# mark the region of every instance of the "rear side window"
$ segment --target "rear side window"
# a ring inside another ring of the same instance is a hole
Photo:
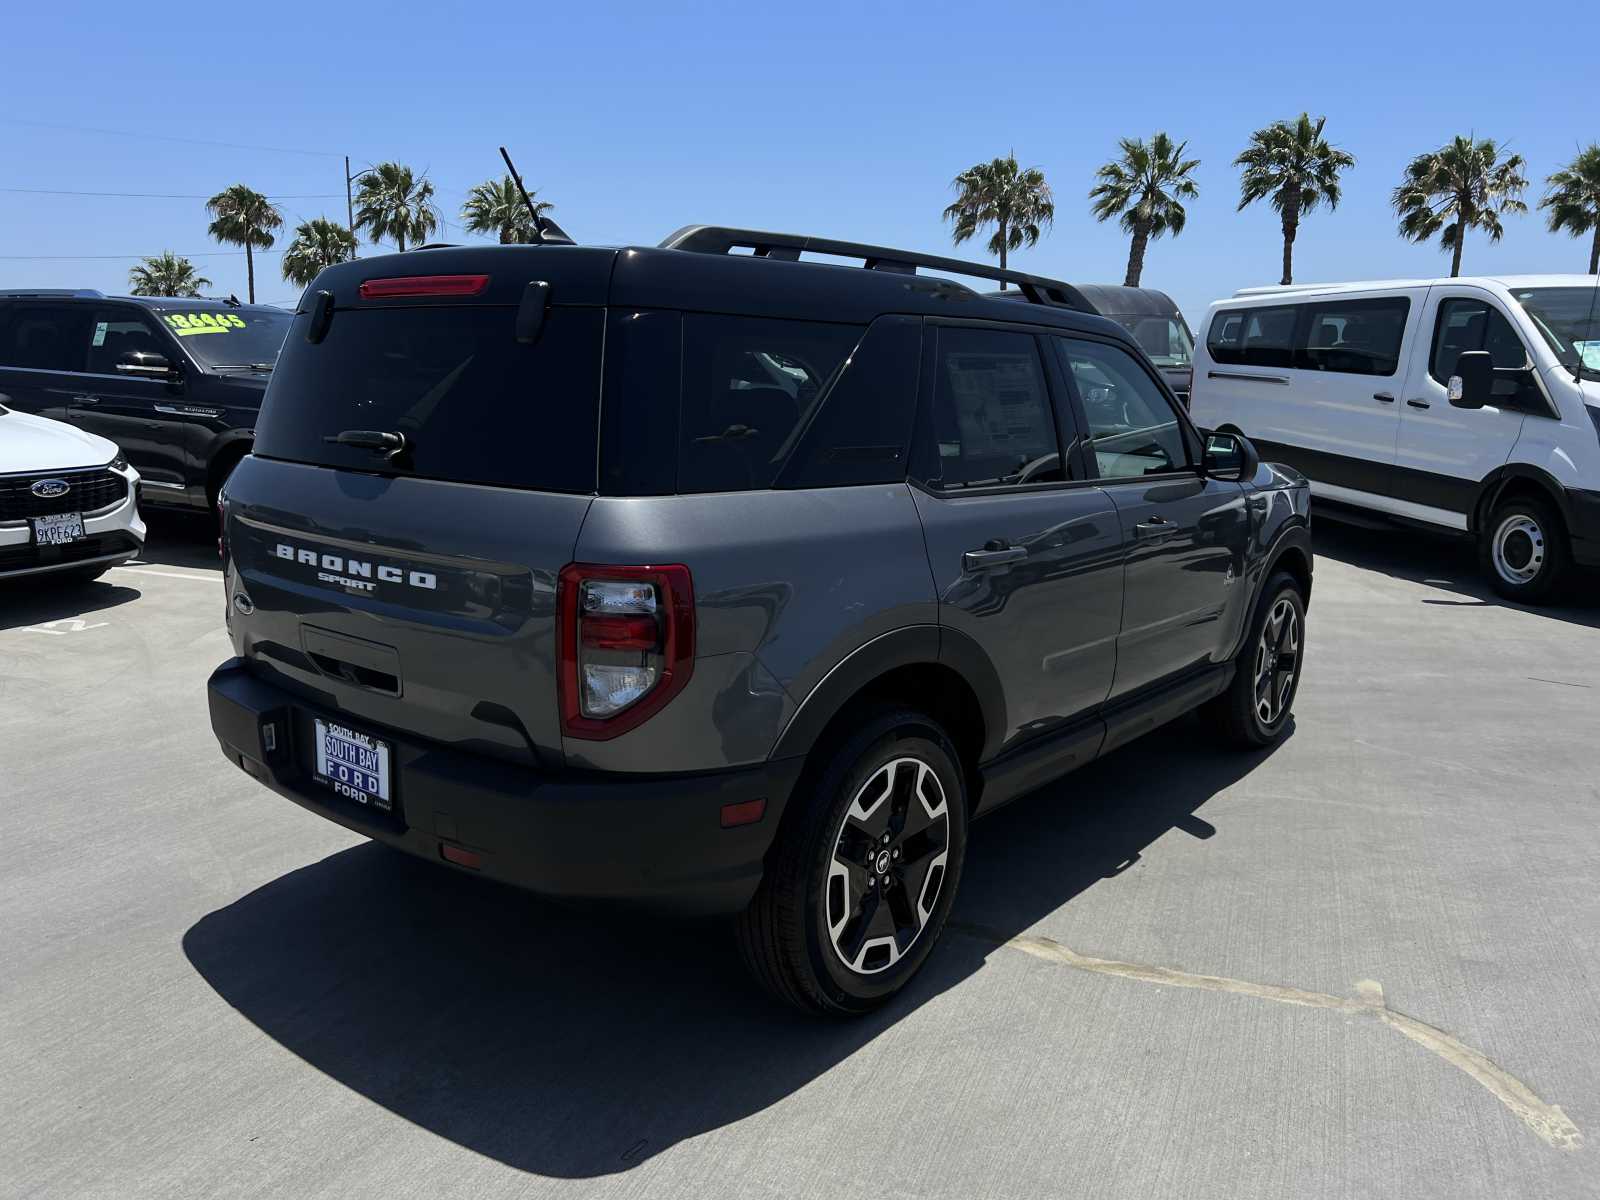
[[[1363,375],[1392,376],[1397,370],[1410,303],[1406,297],[1322,303],[1308,306],[1306,320],[1297,347],[1295,366],[1303,369]]]
[[[792,447],[796,431],[809,421],[819,401],[862,336],[861,326],[687,313],[683,318],[682,381],[680,412],[678,491],[683,493],[752,490],[770,488]]]
[[[1294,357],[1294,335],[1301,308],[1297,306],[1280,306],[1242,311],[1219,312],[1213,318],[1207,341],[1208,349],[1214,361],[1224,364],[1282,368],[1292,367]]]
[[[597,308],[552,308],[536,343],[516,341],[514,307],[463,305],[337,311],[322,342],[310,345],[304,337],[309,315],[297,316],[263,403],[253,449],[257,455],[338,468],[551,491],[588,492],[595,490],[597,428],[604,312]],[[401,432],[407,452],[392,460],[380,452],[330,442],[343,431]]]
[[[916,407],[922,326],[920,318],[905,316],[878,317],[849,357],[832,387],[827,391],[810,423],[798,427],[794,446],[776,483],[782,488],[813,488],[901,482],[906,478],[906,460]]]
[[[0,308],[0,366],[45,370],[82,371],[90,312],[85,306],[9,305]]]
[[[932,439],[936,447],[937,475],[927,480],[931,487],[954,489],[1059,482],[1066,477],[1061,466],[1057,431],[1034,336],[1028,334],[997,330],[946,327],[939,330],[931,413]]]

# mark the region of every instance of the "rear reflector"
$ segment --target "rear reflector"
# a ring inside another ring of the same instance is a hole
[[[766,800],[762,799],[724,805],[721,810],[721,827],[726,829],[759,822],[764,815]]]
[[[425,296],[469,296],[481,294],[487,287],[491,276],[485,274],[405,277],[393,277],[367,280],[360,285],[359,292],[362,299],[374,299]]]
[[[447,861],[463,867],[475,870],[481,868],[482,858],[480,854],[446,843],[440,843],[440,855]]]

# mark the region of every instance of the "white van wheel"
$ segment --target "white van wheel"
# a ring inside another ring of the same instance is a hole
[[[1480,549],[1485,571],[1496,591],[1504,597],[1533,604],[1550,598],[1565,570],[1567,561],[1566,532],[1559,516],[1550,505],[1537,498],[1518,497],[1498,505],[1480,534]]]

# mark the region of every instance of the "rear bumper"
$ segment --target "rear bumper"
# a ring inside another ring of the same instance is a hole
[[[1574,561],[1585,566],[1600,566],[1600,492],[1569,488],[1565,494],[1567,519]]]
[[[443,846],[460,847],[482,856],[479,874],[552,897],[633,901],[664,909],[698,913],[735,912],[747,905],[761,879],[764,857],[775,835],[801,760],[695,776],[633,776],[593,773],[554,775],[427,742],[359,721],[362,730],[392,743],[393,816],[340,797],[312,777],[313,711],[296,697],[253,675],[237,657],[217,668],[207,685],[212,726],[226,758],[284,797],[352,830],[456,870],[468,870],[443,859]],[[761,821],[729,829],[721,828],[722,807],[759,799],[767,801]],[[267,751],[263,730],[272,724],[276,749]]]

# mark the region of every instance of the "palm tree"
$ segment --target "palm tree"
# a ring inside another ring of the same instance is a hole
[[[1283,237],[1282,285],[1292,284],[1293,247],[1302,217],[1325,202],[1330,210],[1336,208],[1341,196],[1339,173],[1356,165],[1352,155],[1329,144],[1323,136],[1326,117],[1313,120],[1304,111],[1293,123],[1280,120],[1251,134],[1249,146],[1233,161],[1235,166],[1242,168],[1239,212],[1255,201],[1266,199],[1280,215]]]
[[[1421,243],[1439,233],[1442,247],[1452,250],[1451,277],[1459,276],[1465,235],[1472,228],[1482,229],[1493,243],[1503,238],[1502,215],[1528,212],[1520,196],[1528,182],[1521,172],[1526,165],[1521,155],[1513,154],[1500,161],[1500,148],[1491,138],[1477,141],[1459,135],[1436,151],[1416,156],[1406,168],[1402,184],[1393,191],[1392,203],[1398,214],[1401,237]]]
[[[1147,145],[1142,139],[1120,139],[1121,158],[1103,164],[1096,173],[1097,185],[1089,192],[1093,213],[1101,223],[1119,214],[1121,227],[1132,236],[1124,286],[1137,287],[1140,283],[1148,241],[1169,232],[1176,237],[1186,225],[1186,212],[1180,200],[1196,198],[1199,188],[1190,176],[1200,160],[1182,158],[1187,142],[1175,144],[1166,132],[1157,132]]]
[[[243,246],[247,257],[248,296],[251,303],[255,302],[253,259],[253,249],[269,249],[274,243],[273,231],[283,226],[282,216],[266,197],[243,184],[236,184],[213,196],[206,204],[207,211],[213,218],[208,231],[213,238],[223,243]]]
[[[952,183],[959,197],[944,210],[943,217],[954,222],[953,243],[959,245],[992,224],[996,230],[987,243],[989,252],[998,255],[1000,269],[1006,269],[1008,251],[1037,244],[1043,229],[1053,224],[1054,206],[1052,194],[1040,168],[1020,169],[1014,154],[975,165],[956,176]]]
[[[282,264],[283,278],[303,288],[309,285],[322,269],[333,264],[352,260],[356,257],[357,239],[345,226],[321,216],[297,226],[294,238],[284,253]]]
[[[158,297],[197,297],[201,287],[210,286],[211,280],[196,275],[194,264],[187,258],[165,250],[160,256],[144,258],[141,264],[129,270],[130,293],[135,296]]]
[[[528,243],[537,241],[538,235],[533,218],[516,184],[508,174],[497,180],[489,180],[472,188],[461,210],[464,227],[470,232],[497,236],[501,244]],[[538,200],[536,191],[530,191],[529,196],[540,216],[554,208],[552,203]]]
[[[416,177],[410,167],[394,162],[384,162],[361,175],[356,200],[355,224],[358,228],[365,229],[374,243],[390,238],[403,253],[408,241],[422,242],[439,227],[439,215],[432,202],[434,191],[431,181]]]
[[[1548,210],[1548,227],[1551,233],[1566,232],[1575,237],[1593,231],[1588,273],[1600,275],[1600,143],[1594,143],[1581,152],[1569,164],[1547,178],[1548,192],[1538,207]]]

